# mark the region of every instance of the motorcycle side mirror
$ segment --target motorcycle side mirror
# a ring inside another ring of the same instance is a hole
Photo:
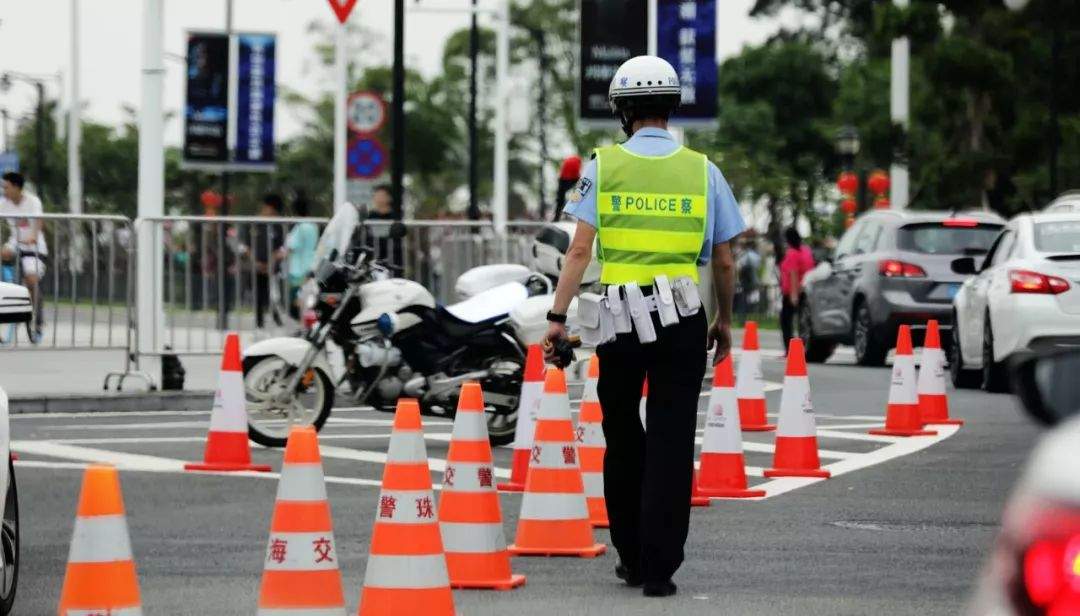
[[[389,237],[392,239],[401,239],[405,237],[407,233],[407,228],[405,224],[400,221],[394,221],[391,225],[389,231]]]
[[[974,257],[967,256],[969,257],[962,257],[952,260],[951,264],[951,268],[954,273],[964,275],[972,275],[977,273],[975,261]]]
[[[1014,389],[1029,414],[1040,422],[1049,425],[1054,425],[1080,413],[1080,382],[1074,377],[1080,373],[1080,352],[1068,351],[1049,355],[1035,356],[1022,356],[1012,362],[1012,378]]]

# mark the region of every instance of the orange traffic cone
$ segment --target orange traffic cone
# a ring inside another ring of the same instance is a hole
[[[118,473],[113,466],[91,465],[85,471],[58,611],[59,616],[82,616],[94,614],[108,614],[116,616],[142,616],[139,585],[128,532]]]
[[[690,501],[692,507],[708,507],[711,503],[710,498],[699,491],[698,478],[698,474],[695,469],[692,474],[692,487]],[[646,423],[646,412],[648,397],[648,381],[646,377],[643,386],[642,398],[639,405],[642,425],[644,430]]]
[[[331,512],[326,493],[317,435],[313,426],[292,427],[288,438],[271,526],[258,604],[259,614],[287,613],[298,616],[345,616],[344,596],[332,526]]]
[[[597,396],[597,383],[599,375],[599,358],[594,354],[590,360],[579,415],[579,424],[576,432],[577,442],[590,522],[595,527],[607,528],[609,523],[604,492],[604,483],[603,474],[606,443],[602,428],[603,412]]]
[[[789,344],[787,363],[781,398],[779,425],[776,436],[773,467],[764,471],[765,477],[806,477],[829,478],[831,472],[820,468],[816,432],[816,427],[805,360],[803,343],[800,338],[793,338]]]
[[[570,556],[595,557],[605,552],[607,546],[594,542],[577,455],[574,430],[570,413],[565,377],[562,370],[551,368],[546,373],[543,395],[537,420],[534,441],[515,543],[508,548],[512,555]]]
[[[749,490],[745,469],[745,462],[740,431],[731,355],[716,365],[708,410],[700,462],[699,493],[712,497],[765,497],[765,490]]]
[[[499,491],[520,492],[524,490],[532,448],[536,420],[544,385],[544,370],[543,351],[540,345],[535,344],[528,347],[524,375],[519,402],[510,481],[496,485]]]
[[[507,590],[523,585],[526,580],[525,576],[512,574],[503,528],[498,494],[493,483],[493,461],[486,424],[482,389],[477,382],[467,382],[462,387],[444,474],[442,497],[439,504],[439,521],[451,586],[455,588],[484,588]]]
[[[239,340],[235,333],[229,333],[226,338],[219,378],[219,383],[211,416],[203,463],[188,463],[184,465],[185,470],[202,471],[271,471],[271,466],[252,464],[248,438],[247,416]]]
[[[945,355],[940,343],[939,326],[937,320],[929,320],[927,326],[921,364],[918,373],[917,389],[920,420],[923,425],[932,424],[940,424],[963,425],[963,419],[950,419],[945,379]]]
[[[909,325],[901,325],[899,328],[887,406],[886,425],[882,428],[868,430],[870,434],[893,436],[910,436],[935,435],[935,431],[921,429],[923,425],[921,420],[915,378],[915,367]]]
[[[360,599],[359,616],[422,615],[427,616],[452,615],[455,611],[435,505],[418,404],[414,399],[402,399],[398,402],[371,540],[371,549]]]
[[[741,429],[745,431],[771,431],[776,429],[776,425],[768,423],[758,335],[757,322],[747,321],[744,327],[743,351],[739,362],[736,383],[736,390]]]

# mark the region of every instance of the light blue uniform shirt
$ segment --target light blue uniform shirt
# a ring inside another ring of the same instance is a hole
[[[710,161],[708,165],[708,188],[704,243],[698,261],[702,266],[710,261],[712,244],[727,242],[744,231],[746,227],[737,202],[728,184],[719,169]],[[582,222],[597,228],[596,179],[596,161],[590,159],[575,190],[571,194],[576,198],[580,193],[580,200],[567,202],[564,212]],[[623,146],[632,153],[643,156],[666,156],[680,147],[669,132],[659,128],[647,127],[637,131]]]

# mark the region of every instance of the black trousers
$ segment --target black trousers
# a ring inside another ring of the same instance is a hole
[[[600,371],[598,393],[603,411],[603,429],[607,443],[604,465],[605,495],[612,541],[623,564],[640,572],[646,582],[661,582],[670,578],[684,561],[684,546],[688,532],[698,402],[706,366],[706,317],[702,309],[698,314],[662,329],[653,314],[658,340],[649,344],[640,344],[635,333],[619,335],[616,340],[599,347]],[[649,387],[645,430],[639,420],[639,406],[643,384],[647,375]]]
[[[789,346],[790,340],[794,337],[795,333],[794,323],[798,310],[787,295],[783,295],[782,304],[780,315],[780,322],[785,353]]]

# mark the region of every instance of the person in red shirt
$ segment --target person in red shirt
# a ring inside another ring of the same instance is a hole
[[[780,265],[780,284],[782,295],[782,305],[780,317],[785,353],[790,341],[794,336],[794,322],[799,304],[802,286],[802,281],[805,274],[814,268],[815,264],[812,253],[808,245],[804,244],[800,235],[794,227],[788,227],[785,232],[787,247]]]

